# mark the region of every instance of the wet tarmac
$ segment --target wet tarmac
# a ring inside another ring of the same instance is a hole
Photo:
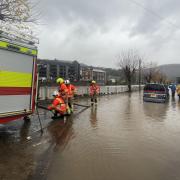
[[[33,116],[30,123],[25,123],[22,121],[15,121],[5,125],[0,125],[0,180],[83,180],[172,180],[180,180],[180,160],[179,156],[180,152],[180,120],[179,116],[180,112],[180,102],[176,99],[170,99],[166,104],[148,103],[143,102],[141,93],[136,92],[131,94],[124,93],[124,94],[104,96],[98,99],[98,104],[94,105],[87,109],[76,107],[74,114],[70,117],[64,119],[54,120],[51,119],[51,113],[41,110],[39,111],[44,129],[43,135],[40,131],[40,127],[38,122],[37,115]],[[86,98],[78,102],[82,104],[90,104]]]

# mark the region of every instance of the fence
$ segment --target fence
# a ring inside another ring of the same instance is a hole
[[[116,94],[124,92],[127,92],[128,90],[128,86],[118,85],[120,86],[100,86],[100,95]],[[39,97],[41,100],[50,99],[52,98],[52,95],[53,91],[57,90],[57,86],[53,86],[51,87],[47,86],[43,86],[39,88]],[[85,96],[89,95],[89,87],[87,86],[77,86],[77,93],[75,93],[79,96]],[[136,91],[139,90],[139,85],[132,85],[132,91]],[[142,88],[145,86],[141,85],[141,89]]]

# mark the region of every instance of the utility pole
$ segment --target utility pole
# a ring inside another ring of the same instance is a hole
[[[142,61],[143,60],[139,59],[139,92],[141,89],[141,65]]]

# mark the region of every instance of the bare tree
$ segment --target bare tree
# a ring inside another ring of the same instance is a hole
[[[132,81],[135,76],[137,69],[138,71],[139,66],[139,62],[142,62],[142,56],[141,58],[139,54],[138,54],[136,50],[134,50],[130,49],[126,51],[122,51],[118,58],[118,65],[121,69],[122,70],[124,75],[126,79],[127,85],[128,83],[128,89],[130,93],[131,91],[131,87]]]
[[[152,83],[150,82],[157,83],[165,83],[163,84],[167,83],[168,80],[165,74],[161,72],[157,66],[157,64],[153,62],[150,62],[145,65],[144,74],[144,78],[147,83]]]
[[[16,23],[31,22],[35,22],[37,19],[37,15],[33,10],[35,6],[30,0],[0,0],[0,20],[6,22]]]
[[[168,81],[168,79],[166,75],[159,70],[160,71],[157,71],[154,77],[154,81],[158,83],[161,83],[166,84]]]
[[[153,62],[149,62],[145,64],[144,71],[144,78],[147,83],[154,82],[156,73],[158,72],[157,65],[157,64]]]
[[[24,36],[30,36],[35,37],[36,35],[37,28],[40,23],[40,13],[41,12],[37,11],[38,7],[38,1],[36,4],[34,0],[0,0],[0,31],[7,32],[13,32],[15,35],[17,31],[19,35],[20,34]]]

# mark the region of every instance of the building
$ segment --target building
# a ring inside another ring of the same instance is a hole
[[[105,85],[106,83],[106,71],[103,70],[103,68],[99,68],[85,65],[86,64],[80,64],[80,80],[82,84],[87,84],[91,81],[94,80],[100,85]]]
[[[99,68],[85,65],[86,64],[80,64],[76,61],[72,61],[56,60],[50,60],[38,59],[38,66],[39,74],[39,78],[41,82],[46,82],[53,83],[59,77],[61,77],[65,79],[69,79],[72,83],[75,82],[80,85],[88,85],[90,81],[95,80],[98,84],[103,85],[107,84],[106,83],[106,71],[103,70],[103,68]]]
[[[39,78],[41,81],[54,82],[59,77],[61,77],[65,79],[69,79],[72,83],[73,82],[79,81],[80,77],[80,64],[76,61],[72,61],[56,60],[50,60],[38,59],[38,66],[39,74]]]

